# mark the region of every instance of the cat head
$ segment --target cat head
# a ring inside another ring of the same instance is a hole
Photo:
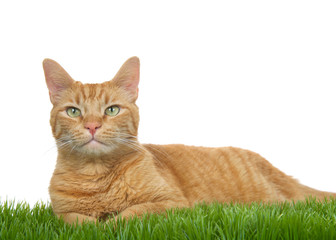
[[[96,156],[117,153],[136,148],[137,140],[137,134],[139,119],[139,113],[135,102],[138,96],[139,70],[139,59],[135,56],[126,61],[111,81],[106,82],[99,84],[84,84],[73,80],[69,74],[56,62],[50,59],[44,59],[43,66],[47,86],[49,90],[50,99],[53,106],[51,114],[50,122],[53,134],[56,140],[59,153],[74,154],[79,154],[83,156]]]

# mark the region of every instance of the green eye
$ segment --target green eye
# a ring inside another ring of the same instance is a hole
[[[109,107],[105,110],[105,114],[109,116],[115,116],[119,113],[120,109],[119,107],[114,105],[115,106],[111,106]]]
[[[73,107],[69,107],[66,111],[68,115],[69,116],[73,118],[78,117],[81,115],[81,111],[77,108]]]

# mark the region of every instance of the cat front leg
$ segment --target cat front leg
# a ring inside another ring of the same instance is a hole
[[[72,224],[72,223],[76,223],[81,224],[84,222],[94,222],[94,223],[98,220],[94,217],[88,216],[82,214],[76,213],[62,213],[60,214],[56,214],[58,217],[63,219],[64,221],[64,222]]]
[[[144,214],[149,213],[147,214],[154,213],[162,213],[166,211],[167,209],[178,208],[189,207],[189,205],[187,201],[182,201],[178,202],[172,201],[163,201],[159,202],[150,202],[134,205],[127,208],[115,217],[115,221],[116,220],[120,217],[127,220],[128,219],[135,216],[141,216]]]

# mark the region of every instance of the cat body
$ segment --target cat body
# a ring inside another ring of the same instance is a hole
[[[310,195],[322,199],[336,194],[319,191],[302,185],[273,166],[266,160],[254,152],[234,147],[212,148],[177,145],[164,145],[140,144],[137,139],[139,116],[138,108],[135,104],[138,94],[139,70],[139,59],[134,57],[127,60],[112,80],[101,84],[84,84],[74,81],[59,64],[47,58],[43,64],[51,101],[53,105],[50,121],[58,149],[58,156],[55,170],[51,179],[49,190],[53,211],[67,222],[94,221],[112,216],[119,216],[126,218],[147,213],[159,213],[171,208],[192,207],[195,203],[228,202],[252,202],[256,201],[271,202],[290,200],[303,200]]]

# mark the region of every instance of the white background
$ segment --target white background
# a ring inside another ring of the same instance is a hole
[[[49,124],[50,103],[42,69],[42,60],[47,57],[58,61],[75,80],[86,82],[101,82],[111,79],[124,61],[135,54],[141,61],[141,77],[138,103],[141,115],[139,138],[142,143],[179,143],[208,146],[236,146],[253,150],[264,156],[275,166],[309,186],[324,190],[336,192],[336,176],[334,172],[336,164],[336,93],[336,1],[196,1],[13,1],[0,2],[0,159],[0,200],[25,200],[32,204],[39,200],[48,201],[48,185],[55,163],[57,152]]]

